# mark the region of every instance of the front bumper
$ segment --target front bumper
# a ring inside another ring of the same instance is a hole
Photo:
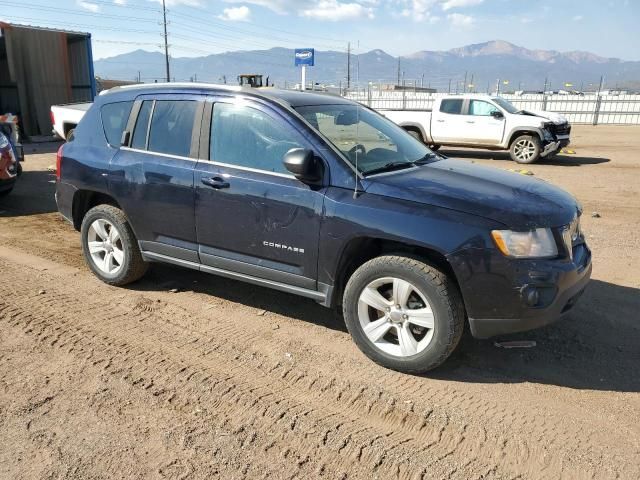
[[[458,279],[468,313],[471,332],[475,338],[488,338],[499,335],[530,330],[549,324],[561,318],[573,308],[589,282],[592,270],[591,253],[585,242],[575,246],[572,259],[533,260],[510,261],[491,255],[478,264],[477,257],[474,271],[467,280]],[[535,292],[537,301],[532,303],[531,292]],[[457,274],[461,265],[453,264]],[[466,264],[469,259],[463,260]]]

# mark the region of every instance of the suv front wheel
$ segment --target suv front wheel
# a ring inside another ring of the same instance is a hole
[[[447,275],[435,267],[417,259],[404,256],[391,255],[374,258],[362,265],[350,278],[345,289],[343,301],[344,318],[348,329],[358,347],[370,358],[384,367],[408,373],[421,373],[432,369],[443,363],[455,349],[462,335],[464,327],[464,309],[461,297],[455,285]]]
[[[82,221],[81,232],[83,252],[87,263],[94,274],[104,282],[111,285],[120,286],[136,281],[144,275],[148,266],[143,260],[134,234],[123,212],[117,208],[110,205],[99,205],[89,210]]]

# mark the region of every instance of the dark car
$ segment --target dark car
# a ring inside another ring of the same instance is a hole
[[[17,178],[21,172],[20,162],[16,152],[7,135],[0,131],[0,198],[9,194],[14,188]]]
[[[482,338],[540,327],[569,311],[583,291],[591,274],[591,254],[579,227],[581,210],[573,196],[541,180],[438,156],[399,127],[368,108],[336,96],[301,92],[200,85],[155,85],[117,88],[99,97],[75,130],[75,138],[59,150],[56,199],[60,212],[79,230],[87,263],[97,276],[111,285],[123,285],[141,278],[150,262],[165,262],[311,298],[327,307],[341,306],[351,336],[364,353],[381,365],[407,372],[422,372],[440,365],[454,350],[468,321],[473,335]]]

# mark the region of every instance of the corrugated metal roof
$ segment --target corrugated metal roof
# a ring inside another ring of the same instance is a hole
[[[80,32],[76,31],[59,29],[34,25],[5,22],[0,20],[0,28],[6,29],[7,28],[18,28],[38,30],[65,33],[69,34],[89,37],[91,34],[87,32]]]

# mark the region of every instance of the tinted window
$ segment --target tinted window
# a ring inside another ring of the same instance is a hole
[[[196,110],[198,105],[196,101],[156,101],[150,130],[148,150],[155,152],[187,157],[190,155],[192,136]]]
[[[132,141],[132,148],[146,150],[146,139],[149,121],[153,104],[153,101],[144,101],[142,105],[137,118]]]
[[[491,113],[495,111],[500,111],[497,107],[490,103],[485,101],[475,100],[471,100],[469,106],[469,115],[482,116],[487,116],[491,115]]]
[[[104,105],[101,109],[101,114],[104,131],[107,141],[111,146],[120,147],[122,134],[126,126],[133,103],[134,102],[130,101],[128,102],[118,102]]]
[[[461,112],[463,100],[461,99],[446,99],[442,101],[440,107],[440,112],[451,114],[460,114]]]
[[[303,146],[303,142],[299,135],[280,120],[277,120],[258,110],[247,106],[218,103],[214,106],[212,122],[212,130],[210,148],[210,159],[217,162],[281,173],[288,173],[283,164],[283,155],[292,148],[299,148]]]

